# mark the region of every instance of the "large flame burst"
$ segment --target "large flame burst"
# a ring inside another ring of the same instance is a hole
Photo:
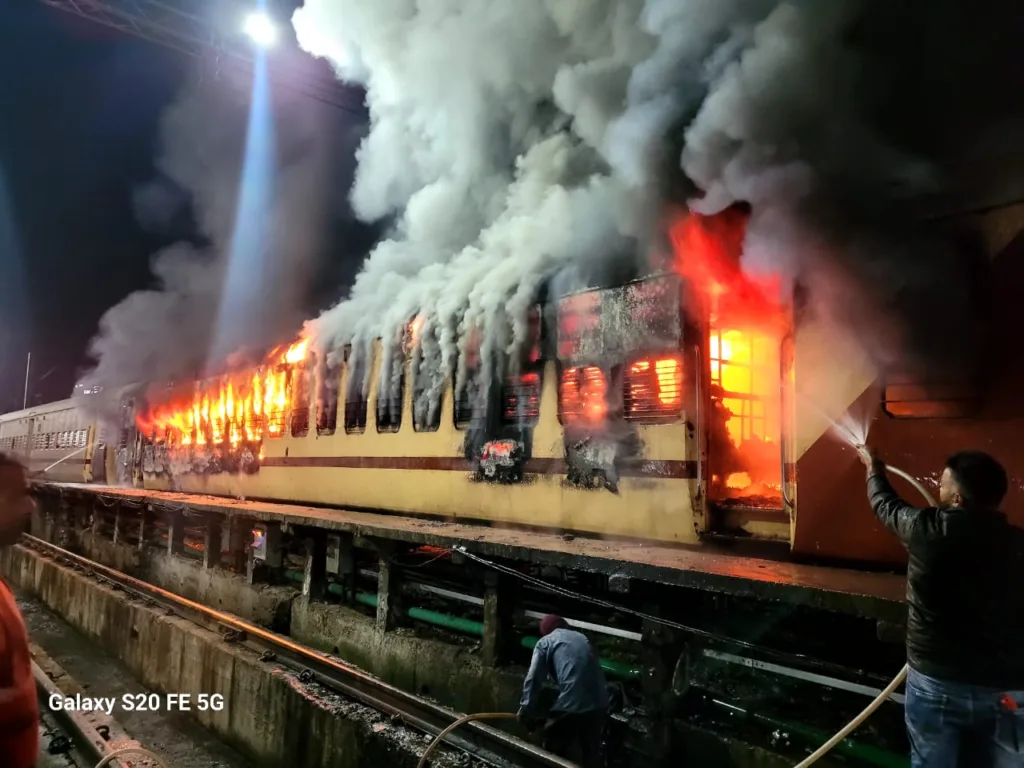
[[[744,246],[747,216],[742,210],[730,209],[711,217],[682,213],[671,220],[669,231],[673,254],[673,268],[686,279],[695,295],[704,300],[709,321],[707,354],[709,359],[712,408],[709,440],[714,495],[720,498],[743,498],[778,499],[781,493],[781,345],[787,325],[781,294],[781,281],[777,275],[751,275],[742,268],[740,257]]]
[[[210,449],[237,448],[243,444],[259,445],[265,437],[281,437],[287,431],[287,419],[296,398],[309,397],[303,386],[308,341],[301,340],[289,346],[275,348],[257,370],[227,374],[217,378],[191,384],[183,391],[172,392],[169,396],[159,397],[137,415],[137,426],[144,436],[156,443],[166,445],[169,449],[202,448]]]

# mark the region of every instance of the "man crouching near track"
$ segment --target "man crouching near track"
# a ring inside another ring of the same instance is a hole
[[[541,638],[535,647],[530,668],[524,682],[519,719],[530,731],[542,721],[538,711],[540,691],[549,674],[555,679],[559,693],[545,727],[543,745],[546,750],[566,759],[574,761],[584,768],[601,768],[604,764],[602,745],[605,716],[608,703],[607,685],[597,657],[584,635],[571,629],[563,618],[548,614],[540,623]]]
[[[30,768],[35,765],[38,751],[39,729],[37,694],[32,671],[26,629],[12,593],[4,581],[0,578],[0,763],[7,768]],[[9,546],[17,541],[34,507],[28,488],[24,469],[19,463],[0,453],[0,546]]]
[[[907,593],[908,612],[907,643],[908,670],[905,709],[913,768],[1024,768],[1024,530],[1012,525],[999,508],[1008,489],[1007,473],[989,454],[971,451],[958,453],[947,459],[940,481],[938,508],[918,509],[901,500],[887,481],[885,465],[870,448],[862,455],[868,470],[868,496],[878,519],[905,544],[908,550]]]

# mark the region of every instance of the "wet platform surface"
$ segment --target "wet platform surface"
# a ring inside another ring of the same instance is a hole
[[[408,543],[449,548],[460,546],[479,556],[507,558],[573,568],[738,595],[786,602],[871,617],[890,618],[902,611],[906,588],[903,574],[883,573],[773,560],[713,550],[710,546],[672,546],[653,543],[566,536],[559,533],[328,508],[90,484],[42,483],[37,486],[40,493],[104,496],[166,507],[186,505],[191,512],[208,513],[351,533],[366,537],[392,539]]]

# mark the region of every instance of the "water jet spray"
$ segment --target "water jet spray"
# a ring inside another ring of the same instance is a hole
[[[798,764],[795,768],[805,768],[815,763],[864,722],[905,680],[909,667],[905,664],[889,685],[859,714],[817,750]],[[857,422],[848,413],[839,419],[832,422],[832,433],[855,449],[861,457],[868,458],[866,441],[868,428],[867,422]],[[904,471],[889,465],[883,465],[886,470],[904,479],[918,491],[930,507],[938,506],[936,500],[920,481]]]

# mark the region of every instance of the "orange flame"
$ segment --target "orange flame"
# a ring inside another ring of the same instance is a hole
[[[602,370],[595,366],[585,366],[580,368],[574,367],[565,369],[562,373],[560,402],[562,406],[562,418],[567,423],[580,423],[599,424],[604,421],[607,410],[607,384]]]
[[[713,404],[709,439],[713,474],[721,496],[778,498],[781,492],[781,460],[779,445],[781,422],[781,400],[780,347],[786,326],[779,275],[753,276],[742,270],[741,258],[748,216],[744,211],[730,209],[711,217],[683,213],[671,222],[669,230],[676,271],[686,280],[690,292],[705,302],[711,325],[707,342]]]
[[[425,317],[422,315],[418,315],[409,323],[409,342],[411,347],[413,347],[418,343],[425,321]]]
[[[195,383],[187,391],[168,398],[155,397],[147,410],[138,412],[137,423],[140,432],[156,442],[175,448],[184,448],[213,446],[218,449],[238,449],[243,443],[258,446],[261,455],[265,427],[267,436],[272,438],[284,435],[298,380],[297,368],[307,359],[309,340],[301,340],[284,348],[276,348],[267,356],[265,364],[254,372],[228,374],[213,380]]]
[[[282,356],[281,362],[288,364],[295,364],[304,361],[307,355],[309,344],[309,339],[303,339],[291,344]]]

